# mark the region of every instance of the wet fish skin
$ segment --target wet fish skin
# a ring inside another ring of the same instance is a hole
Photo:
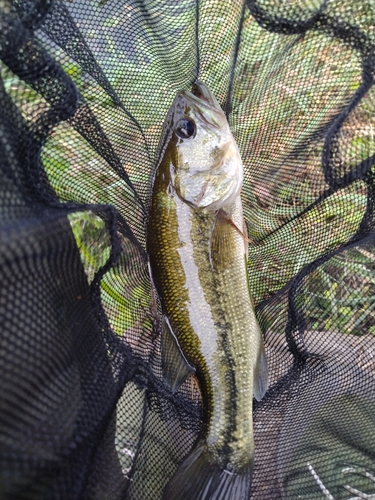
[[[180,92],[176,97],[167,117],[160,147],[160,159],[154,178],[147,232],[147,245],[154,281],[161,299],[163,311],[186,359],[195,368],[203,396],[205,415],[205,428],[193,451],[182,463],[164,493],[164,499],[221,499],[218,488],[226,494],[221,498],[232,499],[248,498],[250,487],[254,449],[252,415],[252,396],[262,397],[267,387],[267,368],[262,337],[255,315],[248,287],[246,266],[247,244],[240,233],[244,226],[240,194],[243,177],[243,169],[240,155],[224,114],[217,101],[205,85],[198,82],[192,92]],[[224,214],[231,219],[231,223],[217,214]]]

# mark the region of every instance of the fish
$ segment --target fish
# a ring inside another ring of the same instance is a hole
[[[268,367],[262,333],[256,318],[248,280],[247,267],[248,239],[242,210],[241,193],[243,181],[243,166],[239,151],[225,115],[214,95],[203,82],[197,81],[191,89],[178,92],[167,114],[160,141],[158,159],[151,182],[146,244],[153,282],[160,299],[163,317],[161,331],[164,382],[175,392],[189,376],[194,375],[198,380],[203,402],[203,429],[189,454],[184,458],[164,490],[163,500],[244,500],[250,497],[254,458],[253,422],[252,414],[253,394],[257,400],[262,399],[268,387]]]

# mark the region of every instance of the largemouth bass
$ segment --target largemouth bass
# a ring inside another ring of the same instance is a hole
[[[199,382],[204,404],[204,430],[192,451],[181,464],[164,492],[164,500],[248,499],[250,495],[254,451],[252,409],[253,393],[258,400],[262,398],[268,386],[268,370],[261,332],[256,319],[247,280],[247,240],[240,195],[243,179],[243,167],[239,152],[224,114],[217,100],[204,84],[196,83],[192,90],[178,93],[167,115],[160,145],[160,155],[153,183],[147,231],[147,246],[154,283],[160,297],[164,318],[162,337],[165,381],[176,391],[189,374],[195,372]]]

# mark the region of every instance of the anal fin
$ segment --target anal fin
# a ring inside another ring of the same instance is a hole
[[[163,367],[163,374],[164,382],[170,387],[173,392],[176,392],[182,384],[190,375],[195,373],[195,369],[190,365],[184,355],[176,337],[173,332],[167,318],[163,316],[161,338],[162,361]]]
[[[260,342],[260,346],[255,366],[254,367],[254,371],[253,394],[257,401],[259,401],[262,399],[268,388],[269,383],[268,378],[268,364],[263,340],[261,337]],[[258,333],[261,335],[261,332]]]

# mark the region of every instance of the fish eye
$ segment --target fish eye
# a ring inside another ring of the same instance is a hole
[[[177,124],[176,129],[176,133],[178,137],[185,139],[191,138],[195,133],[196,129],[194,122],[189,119],[184,118],[180,120]]]

